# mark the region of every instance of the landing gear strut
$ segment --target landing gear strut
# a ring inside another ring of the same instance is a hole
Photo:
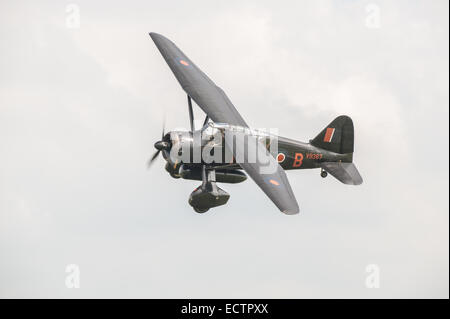
[[[193,208],[195,212],[200,213],[204,213],[211,208],[226,204],[230,196],[229,194],[220,188],[216,184],[216,175],[214,169],[207,169],[204,164],[202,167],[202,185],[201,185],[191,193],[188,202]],[[192,134],[195,129],[194,124],[194,120],[191,97],[188,95],[187,97],[191,131]],[[206,116],[203,126],[207,124],[209,120],[209,116]]]
[[[321,173],[320,174],[322,178],[326,178],[328,175],[328,174],[325,170],[321,169]]]

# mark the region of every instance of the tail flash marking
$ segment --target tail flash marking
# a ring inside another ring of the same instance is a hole
[[[335,128],[327,128],[326,133],[324,137],[324,142],[326,142],[330,143],[333,137],[335,130]]]

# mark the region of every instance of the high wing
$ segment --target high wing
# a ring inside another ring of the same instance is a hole
[[[225,123],[247,127],[248,126],[242,117],[235,108],[222,89],[215,85],[213,81],[204,73],[172,42],[160,34],[154,33],[150,33],[151,37],[183,89],[209,117],[213,121],[217,123]],[[236,142],[235,148],[233,148],[233,142],[226,141],[227,145],[233,152],[236,158],[242,157],[235,155],[249,154],[257,152],[257,161],[253,164],[245,160],[238,163],[284,214],[295,214],[299,212],[299,207],[286,175],[284,171],[274,158],[268,152],[264,145],[251,135],[239,135],[235,138],[244,138],[245,142],[243,143]],[[268,173],[263,171],[269,165],[274,169]],[[267,160],[268,164],[261,162],[261,158]],[[251,149],[246,152],[249,147]]]
[[[299,213],[299,207],[284,170],[278,163],[273,156],[269,153],[264,144],[257,140],[255,136],[241,133],[243,134],[234,134],[235,144],[232,138],[225,138],[225,142],[228,148],[233,151],[239,164],[255,182],[283,213],[290,215]],[[248,160],[249,154],[257,154],[253,160]]]
[[[233,105],[222,89],[219,87],[188,58],[173,42],[161,35],[153,32],[149,34],[159,50],[183,89],[210,118],[217,123],[225,123],[247,127],[248,126]]]

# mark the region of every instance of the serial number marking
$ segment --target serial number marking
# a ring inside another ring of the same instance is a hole
[[[323,158],[323,154],[317,153],[306,153],[306,157],[307,159],[311,159],[316,160],[321,159]]]

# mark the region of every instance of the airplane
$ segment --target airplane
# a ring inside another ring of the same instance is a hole
[[[223,90],[219,87],[204,73],[171,41],[162,35],[151,31],[150,36],[184,91],[186,92],[190,124],[190,131],[172,131],[165,134],[163,126],[162,138],[154,144],[156,151],[148,162],[149,167],[161,152],[166,162],[165,168],[172,178],[192,180],[198,180],[202,182],[190,195],[188,202],[197,213],[205,213],[210,209],[227,203],[230,195],[216,184],[219,183],[242,183],[250,176],[282,213],[289,215],[299,214],[299,206],[284,170],[319,168],[323,178],[330,174],[344,184],[359,185],[364,181],[353,163],[354,143],[354,126],[351,118],[345,115],[338,116],[314,138],[307,143],[271,134],[266,132],[250,129]],[[206,113],[202,128],[195,130],[192,100]],[[209,154],[221,151],[220,160],[213,161],[205,159],[203,155],[206,147],[214,148]],[[272,143],[277,145],[274,152],[271,148]],[[195,154],[200,154],[200,158],[194,159]],[[236,136],[227,139],[226,136]],[[225,158],[224,154],[230,155]]]

